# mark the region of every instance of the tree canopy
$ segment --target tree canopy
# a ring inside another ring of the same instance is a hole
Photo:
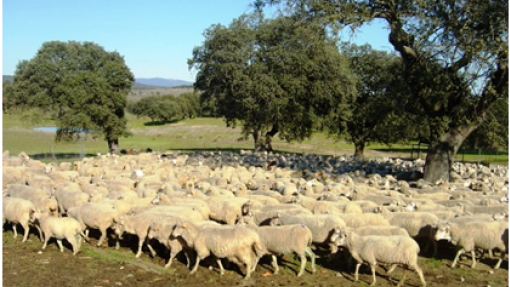
[[[500,98],[508,98],[508,1],[494,0],[474,0],[434,1],[428,0],[406,1],[383,0],[377,1],[362,0],[358,1],[344,0],[329,1],[323,0],[256,0],[255,5],[259,7],[263,5],[284,3],[293,14],[313,23],[318,22],[336,31],[341,28],[350,27],[355,31],[362,25],[376,19],[383,19],[389,29],[389,42],[400,55],[403,61],[404,76],[415,101],[414,109],[424,113],[428,127],[430,144],[426,159],[425,180],[436,181],[442,178],[448,180],[454,158],[460,146],[467,136],[487,118],[488,112]]]
[[[59,129],[56,140],[72,139],[79,130],[91,130],[95,136],[102,135],[108,143],[109,151],[118,152],[118,139],[129,135],[126,125],[126,119],[124,110],[127,104],[127,96],[134,80],[134,76],[126,65],[122,56],[117,52],[106,52],[103,47],[91,42],[68,42],[52,41],[44,43],[33,59],[21,61],[17,66],[13,80],[13,92],[18,104],[38,108],[51,115],[56,119]]]
[[[354,156],[363,156],[364,147],[373,141],[387,144],[399,142],[404,142],[417,137],[416,130],[410,126],[415,120],[415,114],[408,114],[405,107],[409,99],[410,92],[404,81],[401,60],[396,54],[375,50],[369,45],[358,46],[354,44],[343,43],[340,50],[349,60],[352,73],[357,77],[356,99],[349,107],[352,117],[346,118],[334,113],[325,121],[331,134],[341,137],[346,133],[355,146]]]
[[[195,93],[185,93],[178,96],[171,95],[155,96],[145,97],[136,102],[129,102],[127,108],[128,111],[133,114],[139,116],[146,116],[150,118],[153,123],[157,120],[163,123],[173,120],[178,120],[186,118],[192,118],[196,116],[201,116],[202,114],[199,101],[199,95]]]
[[[201,102],[213,109],[212,114],[224,117],[228,126],[234,126],[241,122],[244,137],[253,136],[256,149],[272,150],[271,139],[276,134],[287,141],[300,140],[311,136],[318,116],[331,113],[341,113],[347,116],[347,103],[353,100],[355,86],[354,79],[348,69],[348,62],[339,52],[334,39],[330,38],[320,25],[309,25],[291,17],[278,17],[274,19],[265,19],[259,12],[237,18],[227,27],[220,25],[213,25],[204,32],[205,40],[203,45],[195,48],[189,66],[198,70],[195,87],[202,91]]]

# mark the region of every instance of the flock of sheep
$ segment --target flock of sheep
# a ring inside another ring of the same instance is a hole
[[[45,249],[50,238],[55,238],[60,250],[64,251],[62,240],[67,240],[77,254],[83,239],[89,241],[89,229],[98,230],[101,234],[96,246],[101,246],[109,234],[116,240],[115,249],[119,248],[125,234],[137,235],[139,244],[135,257],[140,258],[145,244],[153,257],[157,255],[150,241],[157,240],[170,251],[165,268],[169,267],[177,254],[183,251],[192,274],[196,272],[201,260],[213,255],[223,275],[222,258],[239,265],[248,279],[262,256],[271,255],[275,275],[279,271],[277,256],[293,252],[302,260],[297,276],[304,274],[308,256],[311,262],[311,272],[315,272],[316,253],[320,251],[335,256],[340,256],[350,264],[355,261],[355,281],[361,264],[368,264],[372,272],[372,285],[376,283],[376,264],[390,264],[389,275],[399,263],[404,266],[404,274],[398,285],[403,285],[407,269],[415,270],[424,287],[426,283],[418,261],[419,252],[437,254],[437,240],[447,240],[459,249],[452,263],[454,268],[463,252],[471,252],[473,269],[478,256],[492,255],[499,251],[499,259],[494,268],[499,268],[508,251],[508,167],[488,167],[476,164],[455,164],[450,182],[427,182],[420,178],[425,164],[422,160],[406,161],[395,159],[363,160],[346,156],[297,155],[290,154],[198,152],[191,154],[146,152],[135,155],[99,155],[78,161],[46,164],[32,159],[24,153],[11,156],[7,150],[3,154],[3,223],[10,222],[16,238],[18,223],[24,230],[23,242],[27,241],[30,228],[36,228]]]

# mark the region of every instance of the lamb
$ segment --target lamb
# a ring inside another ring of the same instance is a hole
[[[463,224],[458,224],[450,222],[443,222],[439,223],[435,235],[435,240],[440,240],[445,239],[451,242],[458,247],[460,247],[451,266],[453,268],[455,267],[461,254],[467,252],[471,252],[472,260],[471,268],[475,268],[476,264],[475,249],[479,248],[490,251],[496,248],[500,250],[501,257],[500,258],[494,267],[494,269],[498,269],[508,250],[508,221],[493,221],[491,222],[471,222]]]
[[[46,248],[47,244],[51,237],[56,238],[57,243],[59,247],[60,252],[64,251],[62,243],[62,240],[65,239],[71,244],[73,251],[73,255],[75,255],[79,252],[81,245],[81,236],[85,237],[85,233],[84,235],[80,223],[76,219],[68,217],[57,217],[49,216],[45,213],[41,213],[41,216],[39,220],[39,225],[43,233],[45,238],[44,243],[42,247],[43,251]]]
[[[19,224],[24,228],[24,234],[22,242],[26,242],[28,240],[29,228],[29,223],[34,223],[40,216],[40,211],[36,209],[35,205],[31,201],[20,198],[12,197],[4,197],[2,201],[3,224],[7,221],[11,223],[14,235],[12,236],[16,239],[17,235],[16,225]],[[42,240],[41,230],[36,226],[39,232],[40,238]]]
[[[413,239],[408,236],[402,235],[382,236],[376,235],[370,235],[362,236],[357,234],[352,228],[337,228],[330,238],[330,240],[339,246],[344,246],[350,251],[351,255],[357,263],[355,271],[355,281],[359,280],[358,271],[362,263],[367,263],[370,265],[373,280],[370,286],[374,286],[376,282],[375,270],[377,263],[384,263],[393,265],[387,272],[389,276],[394,270],[397,264],[404,264],[404,270],[402,278],[397,285],[398,287],[403,285],[407,271],[410,268],[415,270],[420,278],[422,286],[427,286],[421,269],[418,264],[418,254],[420,251],[419,245]]]
[[[194,274],[197,270],[200,261],[212,254],[217,258],[216,261],[220,267],[221,275],[224,275],[224,269],[219,258],[227,258],[238,264],[242,263],[246,266],[245,279],[249,278],[258,259],[268,252],[262,243],[259,235],[254,231],[242,226],[234,226],[202,227],[189,222],[176,224],[171,236],[177,237],[181,237],[187,245],[193,248],[197,252],[195,264],[190,274]]]
[[[312,233],[309,228],[302,224],[297,224],[278,226],[257,226],[252,220],[248,220],[245,222],[247,227],[257,232],[270,255],[272,256],[272,265],[274,269],[274,274],[278,274],[279,270],[277,262],[277,255],[289,253],[295,253],[301,258],[301,268],[297,275],[299,277],[303,274],[306,264],[306,255],[310,256],[312,263],[312,273],[316,273],[315,262],[315,256],[310,247],[312,243]]]
[[[114,219],[119,217],[121,215],[115,206],[105,203],[100,203],[90,202],[79,206],[70,208],[67,212],[69,217],[77,219],[83,231],[84,229],[87,241],[88,239],[89,228],[97,229],[100,231],[101,235],[97,243],[97,247],[101,246],[103,242],[107,235],[107,229],[114,224]]]

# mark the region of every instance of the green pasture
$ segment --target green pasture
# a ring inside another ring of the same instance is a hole
[[[165,124],[153,123],[147,118],[141,118],[128,114],[128,126],[133,136],[119,139],[120,149],[128,149],[132,148],[141,150],[150,148],[156,151],[178,150],[185,152],[196,150],[228,150],[253,149],[252,137],[246,140],[241,138],[240,128],[227,128],[223,119],[213,118],[201,118],[189,119]],[[23,116],[16,114],[4,114],[2,118],[3,122],[3,150],[9,150],[13,155],[23,151],[34,157],[44,160],[67,160],[107,152],[107,142],[101,138],[94,139],[87,135],[74,142],[55,142],[54,133],[34,131],[32,127],[41,126],[55,126],[55,122],[39,115]],[[299,143],[288,143],[276,137],[273,142],[274,150],[297,153],[310,153],[334,155],[353,154],[353,145],[347,142],[335,140],[322,133],[316,133],[312,138]],[[368,158],[387,156],[398,156],[404,158],[411,158],[412,145],[396,144],[389,146],[378,144],[373,144],[366,147],[365,154]],[[466,151],[462,155],[460,151],[457,160],[461,160],[497,164],[508,164],[508,153],[502,152],[488,154],[477,151]],[[421,146],[420,158],[425,158],[426,147]],[[417,158],[418,154],[416,148],[413,152],[413,158]]]

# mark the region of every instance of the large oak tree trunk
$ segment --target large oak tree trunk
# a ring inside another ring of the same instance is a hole
[[[254,141],[254,147],[255,151],[264,151],[266,148],[264,141],[261,138],[261,131],[259,130],[255,131],[252,134]]]
[[[364,156],[365,141],[361,139],[359,140],[353,140],[354,146],[355,147],[354,154],[355,157],[363,158]]]
[[[277,124],[273,124],[272,129],[266,133],[266,140],[265,145],[266,151],[273,151],[272,142],[273,137],[278,133],[278,126]]]
[[[428,148],[425,166],[424,177],[425,180],[431,182],[436,182],[442,179],[448,181],[450,180],[450,173],[453,169],[453,164],[455,160],[455,157],[462,143],[472,131],[476,129],[480,123],[475,123],[475,124],[463,126],[455,128],[451,128],[437,140],[431,141]]]
[[[119,152],[119,143],[118,139],[108,139],[108,148],[110,153],[113,154],[118,154]]]

